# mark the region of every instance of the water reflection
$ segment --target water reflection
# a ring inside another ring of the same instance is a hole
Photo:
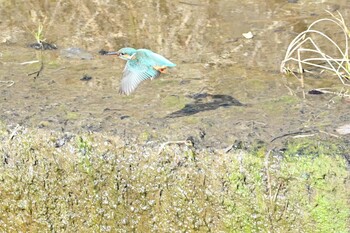
[[[117,50],[122,47],[149,48],[168,57],[180,59],[189,62],[198,62],[207,61],[218,56],[224,56],[231,53],[235,55],[237,60],[244,61],[251,66],[257,65],[272,68],[271,64],[275,63],[277,58],[284,49],[283,45],[288,43],[289,32],[293,31],[294,23],[303,22],[313,16],[324,14],[323,8],[330,9],[330,4],[326,1],[322,4],[315,2],[299,3],[288,3],[287,1],[273,0],[266,1],[210,0],[201,1],[191,0],[176,1],[166,0],[140,1],[125,1],[121,0],[109,1],[54,1],[43,0],[39,1],[0,1],[0,14],[2,35],[0,37],[2,42],[8,42],[31,43],[33,31],[37,28],[39,23],[43,23],[46,38],[60,47],[78,47],[97,52],[101,48]],[[240,34],[251,31],[257,36],[253,41],[244,40]],[[346,4],[346,0],[336,3],[333,9],[338,9]],[[310,13],[309,8],[319,6]],[[346,11],[343,18],[347,17]]]

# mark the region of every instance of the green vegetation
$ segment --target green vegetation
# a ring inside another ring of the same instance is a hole
[[[145,143],[136,145],[115,136],[96,134],[75,135],[54,133],[41,130],[30,130],[19,127],[9,133],[4,126],[0,126],[0,156],[2,160],[0,167],[0,232],[70,231],[85,232],[265,232],[349,232],[349,175],[346,160],[341,156],[349,151],[348,146],[327,142],[311,141],[296,139],[287,144],[285,151],[267,151],[265,143],[259,142],[249,152],[239,149],[227,153],[216,151],[195,149],[190,143],[172,143],[164,145],[160,151],[160,144]]]
[[[187,102],[185,97],[177,96],[167,95],[163,98],[162,99],[162,104],[163,104],[165,108],[169,109],[170,108],[179,109],[184,108]]]
[[[287,150],[283,153],[267,153],[264,158],[258,153],[254,154],[240,153],[233,162],[233,172],[230,176],[230,195],[227,200],[231,216],[228,222],[230,232],[348,232],[349,228],[349,193],[349,174],[346,161],[341,155],[346,152],[330,142],[323,142],[304,140],[296,140],[288,144]]]
[[[43,24],[41,23],[39,23],[37,31],[33,32],[35,38],[37,43],[39,44],[43,44],[41,43],[43,42],[47,39],[44,37],[43,30]]]

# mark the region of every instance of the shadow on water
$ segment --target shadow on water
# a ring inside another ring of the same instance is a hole
[[[222,95],[218,94],[214,95],[206,93],[199,93],[188,96],[186,96],[195,100],[194,103],[186,104],[185,107],[180,110],[173,112],[167,116],[165,117],[168,118],[174,118],[187,116],[196,114],[200,112],[214,110],[220,107],[243,106],[245,105],[241,103],[241,102],[231,96],[227,95]]]

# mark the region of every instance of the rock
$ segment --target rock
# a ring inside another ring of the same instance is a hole
[[[350,134],[350,124],[346,124],[346,125],[341,126],[336,129],[336,132],[342,135]]]

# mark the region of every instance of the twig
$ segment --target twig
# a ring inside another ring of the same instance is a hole
[[[8,80],[10,81],[0,81],[0,83],[5,83],[2,85],[5,85],[7,87],[12,87],[10,86],[14,85],[15,82],[12,80]],[[2,86],[1,84],[0,86]]]
[[[20,65],[32,64],[37,63],[40,61],[38,60],[31,60],[33,61],[29,61],[20,63]]]
[[[279,217],[278,217],[276,221],[278,222],[279,221],[283,218],[282,217],[286,211],[289,205],[289,200],[287,200],[285,205],[284,206],[283,210]]]
[[[321,130],[318,132],[323,133],[330,136],[337,138],[339,138],[339,136],[331,133],[326,132],[326,131]]]
[[[272,142],[278,139],[288,136],[300,135],[302,134],[315,132],[311,130],[307,130],[309,131],[301,131],[289,133],[278,136],[272,139],[270,142]]]
[[[234,148],[234,144],[231,144],[231,145],[224,149],[224,153],[228,153],[229,152]]]
[[[44,65],[43,61],[41,61],[41,65],[39,70],[28,74],[28,76],[30,76],[36,74],[34,78],[35,80],[38,76],[39,78],[39,76],[42,71],[44,67]]]
[[[350,97],[350,94],[347,93],[350,91],[342,89],[340,92],[330,91],[328,91],[332,89],[330,88],[315,88],[317,89],[313,89],[313,90],[321,92],[325,94],[332,94],[336,95],[340,97]]]
[[[295,96],[296,95],[294,91],[289,87],[287,85],[283,85],[289,90],[289,92],[291,96]],[[294,72],[293,75],[295,75]]]
[[[271,178],[269,170],[269,158],[271,151],[270,149],[266,154],[265,157],[265,167],[267,179],[269,195],[270,206],[271,205],[273,204],[272,194],[272,191]]]
[[[183,140],[179,141],[169,141],[162,144],[159,149],[158,154],[159,156],[163,150],[164,150],[165,146],[172,144],[179,144],[192,145],[192,142],[189,140]]]
[[[274,203],[277,199],[277,197],[281,188],[283,184],[283,182],[280,182],[274,196],[273,201]]]
[[[11,133],[9,137],[8,142],[12,140],[19,130],[20,131],[23,127],[18,124],[16,126]]]
[[[196,3],[192,3],[183,1],[179,1],[179,3],[193,6],[205,6],[205,4]]]
[[[316,135],[314,134],[307,134],[303,135],[298,135],[292,137],[294,138],[299,138],[312,137]]]

